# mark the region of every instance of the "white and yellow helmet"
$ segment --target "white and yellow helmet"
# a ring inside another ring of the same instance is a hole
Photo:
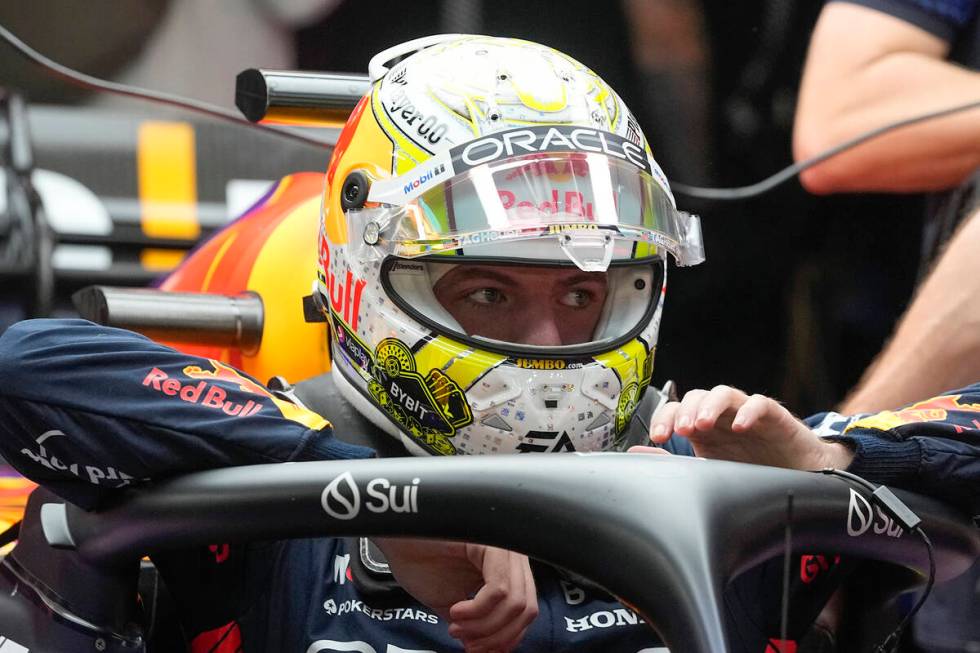
[[[665,289],[666,251],[682,266],[703,261],[698,219],[677,210],[668,186],[637,123],[621,99],[594,72],[562,53],[531,42],[482,36],[444,35],[406,43],[379,54],[371,62],[372,89],[361,101],[342,132],[328,170],[323,204],[317,289],[331,325],[333,361],[337,386],[354,407],[419,455],[608,450],[617,444],[650,380]],[[432,286],[453,264],[561,265],[607,274],[608,292],[597,326],[588,343],[544,347],[468,334],[436,299]]]

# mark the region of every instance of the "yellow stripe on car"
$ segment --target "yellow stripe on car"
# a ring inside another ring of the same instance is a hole
[[[137,169],[142,231],[147,237],[197,240],[201,232],[197,211],[195,136],[193,127],[189,123],[148,121],[140,124],[138,131]]]

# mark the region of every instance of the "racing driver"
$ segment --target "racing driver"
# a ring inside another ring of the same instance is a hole
[[[182,354],[129,332],[72,320],[32,320],[9,328],[0,341],[0,450],[16,469],[83,508],[96,508],[107,493],[128,484],[206,468],[256,463],[394,455],[449,455],[613,450],[644,441],[658,393],[648,386],[664,297],[667,252],[682,266],[703,260],[698,219],[680,211],[637,123],[619,97],[593,72],[558,51],[524,41],[459,35],[423,38],[382,52],[369,65],[374,85],[348,120],[327,171],[314,297],[330,327],[333,371],[277,394],[222,363]],[[517,554],[477,545],[392,540],[309,539],[157,555],[154,560],[175,597],[191,651],[421,652],[426,651],[649,651],[658,639],[633,611],[588,584]],[[737,578],[727,604],[738,650],[761,652],[778,629],[779,590],[762,571]],[[836,569],[801,589],[791,616],[791,632],[801,636],[838,582]],[[689,454],[686,440],[671,439],[665,450]]]

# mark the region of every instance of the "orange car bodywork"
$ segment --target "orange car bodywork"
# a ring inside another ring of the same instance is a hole
[[[324,176],[318,173],[298,173],[284,178],[256,205],[192,252],[185,260],[160,286],[162,290],[230,294],[252,291],[261,297],[264,310],[263,337],[258,350],[252,353],[221,347],[167,343],[184,352],[226,362],[264,382],[274,375],[279,375],[294,383],[330,369],[326,323],[305,323],[302,298],[311,293],[316,275],[319,212]]]
[[[251,209],[194,250],[160,285],[161,290],[234,294],[249,291],[257,293],[262,299],[264,310],[263,338],[257,351],[247,354],[235,348],[167,343],[184,352],[226,362],[264,382],[274,375],[281,375],[292,383],[328,371],[330,364],[326,323],[305,323],[302,298],[311,293],[316,275],[319,214],[324,178],[322,173],[298,173],[282,179]],[[6,465],[0,464],[0,532],[20,519],[29,493],[37,486]]]

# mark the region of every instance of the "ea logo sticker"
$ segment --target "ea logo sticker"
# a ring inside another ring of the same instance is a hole
[[[856,537],[863,535],[870,527],[873,521],[874,516],[872,508],[867,500],[853,489],[849,489],[850,493],[848,522],[847,523],[847,531],[849,536]]]
[[[321,496],[321,505],[327,514],[339,520],[350,520],[358,515],[360,508],[360,494],[350,472],[345,472],[337,477],[326,486]]]

